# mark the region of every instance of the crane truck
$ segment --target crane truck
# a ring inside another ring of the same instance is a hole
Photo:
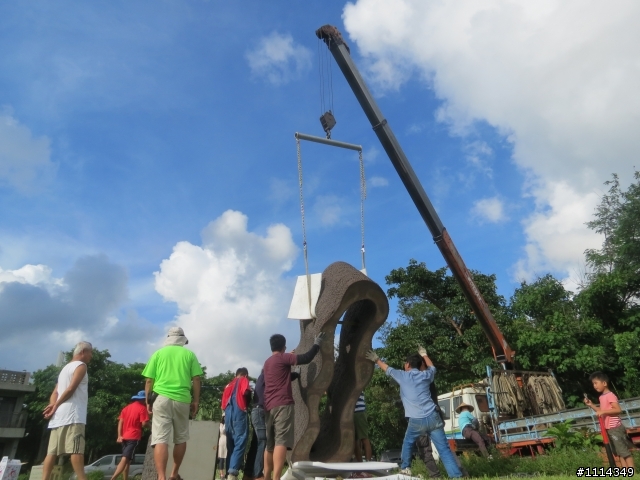
[[[463,401],[474,406],[479,414],[482,428],[493,437],[497,445],[512,453],[526,449],[533,453],[542,451],[544,444],[553,442],[553,437],[546,434],[547,428],[555,423],[571,419],[577,427],[587,426],[599,431],[599,423],[590,408],[565,410],[563,401],[536,402],[526,401],[532,395],[531,386],[532,379],[538,379],[557,395],[561,395],[561,391],[552,372],[529,372],[515,369],[515,352],[507,342],[480,291],[426,193],[386,119],[382,113],[350,55],[350,51],[339,30],[332,25],[325,25],[316,30],[316,36],[325,43],[356,97],[381,144],[423,219],[452,274],[460,286],[488,340],[496,361],[503,368],[495,369],[487,366],[487,378],[481,382],[456,388],[450,393],[439,396],[439,404],[445,415],[445,429],[455,451],[473,448],[469,441],[464,440],[457,425],[456,407]],[[623,411],[622,420],[635,442],[640,443],[640,397],[619,402]],[[331,111],[321,116],[321,122],[328,136],[336,122]],[[503,407],[511,403],[514,407],[510,410]]]

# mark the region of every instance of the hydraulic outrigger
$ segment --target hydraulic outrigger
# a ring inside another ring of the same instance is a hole
[[[515,352],[511,348],[500,330],[493,316],[447,231],[440,219],[387,121],[383,116],[368,88],[350,56],[350,51],[337,27],[326,25],[316,30],[316,35],[325,42],[358,100],[380,141],[432,235],[435,243],[439,249],[452,273],[460,285],[492,347],[495,359],[506,369],[513,369]]]

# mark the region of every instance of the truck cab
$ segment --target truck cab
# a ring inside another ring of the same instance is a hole
[[[459,427],[458,420],[459,415],[454,411],[462,402],[474,406],[473,415],[477,418],[480,424],[480,429],[482,433],[492,434],[492,430],[489,406],[487,395],[483,387],[479,386],[468,386],[438,396],[438,404],[444,415],[445,421],[445,434],[449,440],[462,439],[462,434]]]

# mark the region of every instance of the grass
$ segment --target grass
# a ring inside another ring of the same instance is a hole
[[[595,451],[563,450],[554,449],[549,451],[544,455],[533,457],[521,457],[517,456],[501,457],[498,452],[493,452],[493,460],[488,460],[476,455],[466,456],[461,456],[461,463],[471,477],[489,478],[504,477],[516,477],[545,476],[545,479],[558,478],[576,478],[576,470],[580,467],[594,467],[605,466],[605,461],[599,452]],[[421,475],[425,478],[429,478],[426,468],[421,460],[415,460],[412,466],[412,472],[416,475]],[[636,465],[640,465],[640,452],[635,452],[634,457]],[[439,466],[446,479],[446,474],[440,462]]]

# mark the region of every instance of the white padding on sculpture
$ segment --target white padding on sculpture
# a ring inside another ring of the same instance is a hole
[[[308,296],[307,279],[307,275],[298,276],[295,287],[288,315],[289,319],[301,320],[316,319],[315,309],[320,293],[322,278],[322,273],[309,275],[311,283],[311,302],[309,302]],[[366,269],[361,270],[364,275],[368,275]]]
[[[320,293],[322,278],[322,273],[310,275],[311,302],[309,302],[307,282],[307,275],[299,276],[297,280],[288,316],[289,319],[301,320],[316,319],[315,310]]]

